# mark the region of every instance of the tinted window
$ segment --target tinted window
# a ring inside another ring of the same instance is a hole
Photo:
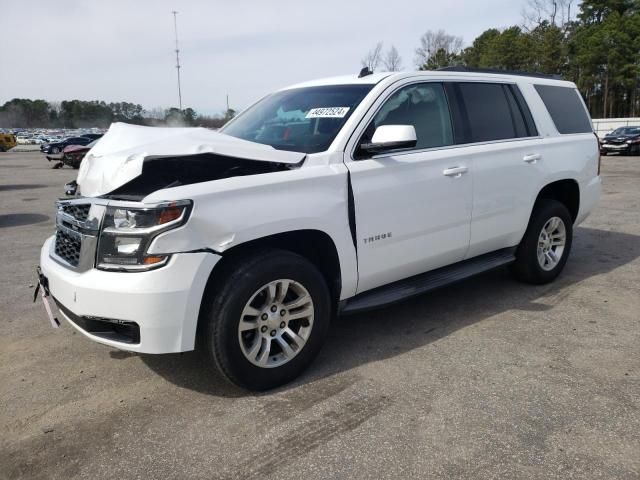
[[[272,94],[256,104],[222,129],[222,133],[246,140],[269,145],[277,149],[311,153],[326,150],[349,117],[374,85],[333,85],[327,86],[302,88],[286,90]]]
[[[563,134],[582,133],[591,133],[592,129],[589,117],[576,89],[569,87],[563,87],[543,85],[534,85],[535,88],[545,105],[559,133]]]
[[[516,85],[505,86],[513,95],[518,105],[520,111],[524,119],[527,129],[527,136],[537,136],[538,132],[534,121],[528,106],[518,86]]]
[[[384,104],[375,116],[372,122],[368,127],[360,143],[368,143],[371,139],[376,128],[383,125],[411,125],[415,128],[417,140],[416,149],[439,147],[453,144],[453,131],[451,118],[443,86],[438,83],[424,83],[406,86],[394,93]]]
[[[516,137],[524,137],[528,136],[527,127],[523,116],[519,106],[511,90],[508,86],[504,85],[503,88],[506,95],[509,105],[512,119],[513,123],[515,129]]]
[[[501,84],[479,83],[460,83],[459,85],[462,99],[465,105],[470,127],[471,142],[480,142],[513,138],[518,137],[508,99]]]

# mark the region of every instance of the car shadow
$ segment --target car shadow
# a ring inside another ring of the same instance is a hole
[[[302,376],[286,386],[257,395],[267,395],[314,382],[368,363],[396,356],[428,344],[466,327],[507,311],[546,311],[554,308],[555,303],[563,301],[564,296],[560,293],[590,277],[606,273],[631,262],[640,256],[640,236],[612,231],[587,228],[577,228],[570,258],[561,276],[552,284],[537,286],[527,285],[514,281],[506,268],[498,269],[388,307],[360,314],[340,317],[333,322],[325,345],[318,358]],[[229,385],[211,368],[205,366],[205,361],[198,352],[190,352],[183,354],[153,356],[141,355],[142,360],[149,368],[169,381],[181,387],[216,396],[231,397],[245,396],[249,393]]]
[[[21,213],[19,214],[6,214],[0,215],[0,228],[1,228],[32,225],[33,224],[45,222],[49,220],[49,217],[46,215],[34,213]]]
[[[0,185],[0,192],[5,191],[23,190],[30,189],[46,188],[49,185],[41,184],[10,184],[8,185]]]

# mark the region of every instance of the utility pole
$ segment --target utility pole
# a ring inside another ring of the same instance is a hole
[[[172,11],[174,18],[175,45],[176,60],[177,78],[178,93],[179,103],[179,108],[181,112],[182,110],[181,86],[180,79],[180,71],[181,65],[180,67],[179,52],[178,42],[177,23],[177,11]]]

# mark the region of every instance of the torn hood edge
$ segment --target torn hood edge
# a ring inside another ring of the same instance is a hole
[[[181,128],[137,126],[124,123],[113,123],[105,134],[84,157],[78,174],[77,181],[82,196],[93,197],[109,193],[141,175],[144,161],[149,158],[184,156],[210,153],[249,160],[291,164],[298,164],[306,157],[306,153],[277,150],[270,146],[235,138],[206,128]]]

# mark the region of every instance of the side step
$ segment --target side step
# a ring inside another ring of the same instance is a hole
[[[342,314],[350,314],[376,308],[403,300],[462,280],[486,271],[511,263],[515,260],[515,247],[500,250],[479,256],[421,274],[361,293],[347,300],[340,312]]]

